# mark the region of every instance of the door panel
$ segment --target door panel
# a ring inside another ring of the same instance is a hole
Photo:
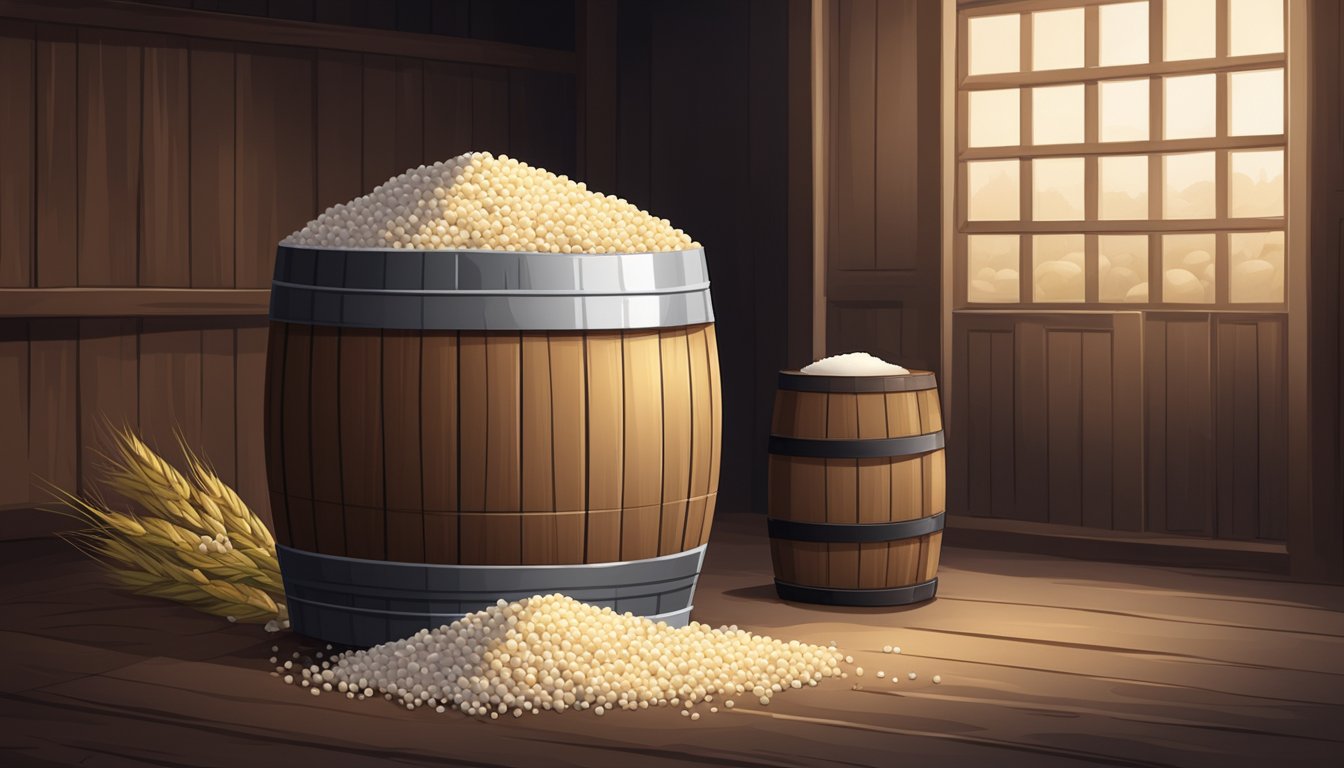
[[[1138,385],[1140,328],[1136,312],[1111,315],[956,315],[954,322],[953,405],[949,449],[953,509],[984,516],[1128,530],[1139,529],[1138,489],[1142,486],[1142,465],[1139,450],[1140,400],[1132,394]]]

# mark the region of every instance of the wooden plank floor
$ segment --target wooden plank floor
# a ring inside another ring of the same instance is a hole
[[[0,678],[0,765],[173,766],[309,765],[666,766],[693,763],[728,766],[1012,766],[1332,766],[1344,763],[1344,589],[1212,571],[1092,563],[1027,555],[949,549],[944,553],[938,600],[906,610],[846,610],[781,603],[773,595],[763,519],[728,514],[718,520],[696,600],[696,619],[715,625],[731,623],[782,638],[839,643],[867,673],[779,696],[769,707],[745,705],[691,722],[671,711],[615,712],[601,719],[576,712],[481,721],[328,695],[315,698],[270,676],[267,660],[273,642],[286,654],[303,647],[299,638],[226,623],[167,603],[124,595],[102,587],[97,571],[57,541],[0,543],[0,644],[9,668]],[[888,643],[903,648],[899,656],[879,652]]]

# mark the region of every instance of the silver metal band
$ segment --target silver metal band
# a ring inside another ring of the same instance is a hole
[[[609,330],[682,326],[714,322],[704,249],[636,254],[546,254],[502,251],[424,251],[405,249],[358,249],[344,250],[279,246],[272,289],[271,319],[288,322],[351,327],[420,330]]]

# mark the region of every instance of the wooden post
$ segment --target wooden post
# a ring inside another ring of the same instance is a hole
[[[615,0],[576,0],[578,69],[577,74],[577,91],[578,95],[577,168],[591,189],[614,190],[616,186],[617,150],[617,5]]]

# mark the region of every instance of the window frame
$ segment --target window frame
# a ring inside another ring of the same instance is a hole
[[[1290,0],[1284,0],[1284,50],[1280,53],[1229,57],[1229,0],[1216,0],[1215,58],[1163,62],[1165,0],[1148,0],[1149,63],[1098,67],[1100,7],[1134,0],[1009,0],[956,7],[953,150],[952,239],[953,253],[951,297],[953,311],[1165,311],[1287,313],[1291,302],[1291,274],[1299,269],[1291,190],[1294,182],[1289,146],[1302,141],[1294,132],[1291,84],[1297,56],[1289,27]],[[1284,296],[1280,303],[1232,303],[1229,299],[1229,235],[1236,232],[1284,232]],[[1281,149],[1284,159],[1284,216],[1264,218],[1232,218],[1229,213],[1230,153],[1237,150]],[[1163,303],[1162,234],[1211,233],[1215,236],[1215,297],[1210,303]],[[1284,69],[1284,132],[1272,135],[1229,136],[1228,82],[1230,73],[1277,68]],[[1163,219],[1162,156],[1195,151],[1215,152],[1215,217],[1199,219]],[[1085,294],[1082,302],[1034,302],[1032,234],[1083,234]],[[1148,302],[1099,301],[1098,236],[1109,234],[1148,234]],[[973,302],[968,299],[969,269],[968,234],[1019,235],[1017,300],[1012,302]],[[1215,74],[1215,135],[1203,138],[1162,140],[1164,112],[1162,77],[1186,74]],[[1032,221],[1032,159],[1080,156],[1084,161],[1084,212],[1082,221]],[[1144,220],[1099,220],[1098,215],[1098,157],[1113,155],[1146,155],[1148,159],[1148,218]],[[1084,14],[1084,67],[1032,72],[1032,12],[1082,7]],[[1019,159],[1018,221],[968,221],[967,161]],[[1084,86],[1084,142],[1072,144],[1036,145],[1026,143],[1032,132],[1032,87],[1067,84]],[[1099,141],[1099,83],[1103,81],[1149,79],[1148,141],[1104,142]],[[1019,72],[969,75],[969,21],[974,17],[1019,14]],[[968,148],[970,92],[1005,88],[1019,88],[1019,142],[1018,146]]]

